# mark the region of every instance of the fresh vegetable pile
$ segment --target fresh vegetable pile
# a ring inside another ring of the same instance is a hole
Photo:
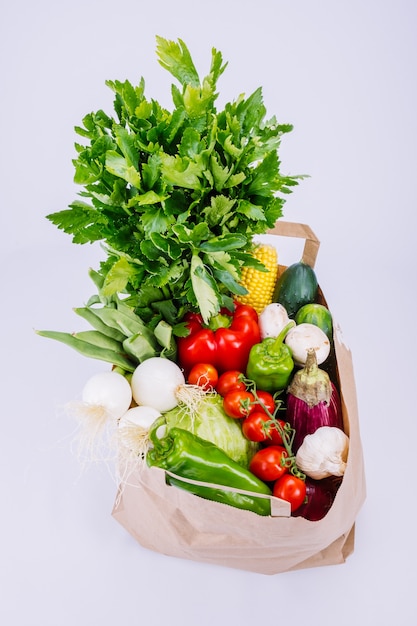
[[[184,41],[173,42],[157,37],[157,60],[181,84],[172,86],[173,111],[169,111],[146,97],[143,78],[136,88],[127,81],[107,81],[114,92],[115,119],[101,110],[86,116],[76,131],[86,142],[76,145],[75,181],[83,186],[82,196],[67,209],[47,216],[50,221],[73,237],[74,244],[100,241],[107,256],[98,270],[89,270],[97,291],[84,306],[74,309],[93,329],[77,332],[37,331],[40,335],[64,342],[84,355],[113,365],[86,382],[78,412],[84,436],[91,444],[109,425],[117,434],[117,448],[123,459],[166,469],[168,482],[202,497],[269,516],[271,495],[290,502],[292,515],[318,521],[327,513],[341,483],[347,459],[349,440],[344,432],[333,343],[332,315],[321,298],[315,270],[301,261],[279,271],[276,249],[255,241],[280,219],[285,198],[300,177],[281,175],[278,153],[282,135],[293,127],[266,120],[261,88],[216,110],[217,82],[226,67],[220,52],[213,49],[209,73],[201,82]]]

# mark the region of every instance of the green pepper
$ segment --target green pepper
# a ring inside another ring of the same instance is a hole
[[[253,346],[250,352],[246,370],[246,376],[253,381],[254,381],[258,389],[273,393],[286,388],[290,380],[294,367],[294,363],[291,350],[284,342],[285,337],[289,329],[295,325],[295,321],[291,321],[283,328],[277,337],[267,337],[261,342]]]
[[[247,469],[233,460],[222,450],[212,443],[203,439],[184,429],[175,427],[171,429],[162,437],[158,437],[157,432],[160,426],[166,423],[164,417],[159,417],[150,428],[149,437],[154,447],[148,450],[146,457],[148,467],[157,466],[180,477],[166,476],[167,483],[184,489],[198,496],[266,516],[270,514],[270,498],[263,498],[210,486],[194,484],[179,480],[180,478],[226,486],[236,489],[267,495],[271,495],[271,489]]]

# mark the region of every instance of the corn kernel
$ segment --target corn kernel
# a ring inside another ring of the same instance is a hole
[[[260,271],[253,268],[243,267],[241,275],[241,284],[248,290],[248,294],[236,298],[240,303],[250,305],[260,314],[265,307],[272,302],[273,294],[277,279],[278,271],[278,257],[276,249],[272,245],[260,244],[254,249],[253,256],[261,262],[267,268],[267,272]]]

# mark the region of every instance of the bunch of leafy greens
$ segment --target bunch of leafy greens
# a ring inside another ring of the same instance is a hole
[[[172,86],[173,111],[168,111],[155,100],[146,98],[144,79],[135,87],[128,81],[106,81],[106,85],[114,92],[115,119],[102,110],[86,115],[81,126],[74,129],[85,140],[84,144],[76,143],[75,182],[83,186],[83,190],[68,209],[46,216],[53,224],[73,236],[73,243],[102,242],[107,257],[98,270],[103,278],[102,296],[109,299],[115,294],[124,294],[127,303],[152,327],[162,319],[175,325],[186,309],[199,310],[206,322],[224,306],[230,306],[234,295],[247,293],[239,283],[242,265],[259,266],[250,253],[254,235],[265,233],[282,214],[284,195],[290,192],[298,177],[281,175],[278,151],[282,135],[292,130],[292,125],[279,125],[275,118],[265,122],[266,111],[260,87],[248,99],[242,95],[218,112],[215,107],[217,82],[226,67],[220,52],[212,48],[210,73],[201,81],[185,43],[180,39],[176,43],[157,36],[157,55],[159,63],[181,84]]]

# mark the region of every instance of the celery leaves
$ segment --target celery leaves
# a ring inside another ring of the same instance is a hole
[[[240,268],[248,261],[254,235],[265,233],[282,214],[285,197],[298,182],[298,177],[281,175],[278,154],[282,136],[293,129],[289,124],[279,125],[274,117],[268,121],[260,87],[247,99],[243,94],[217,111],[215,104],[218,96],[217,83],[226,68],[221,52],[212,48],[209,74],[201,79],[186,45],[180,38],[176,43],[157,36],[157,61],[178,83],[171,86],[173,106],[171,112],[145,95],[145,82],[142,77],[136,87],[128,81],[105,81],[114,94],[114,116],[99,111],[86,115],[75,131],[84,143],[75,143],[76,152],[74,181],[82,187],[81,200],[74,201],[67,209],[46,216],[52,223],[73,237],[74,243],[101,242],[108,255],[99,269],[106,298],[122,292],[130,305],[140,312],[143,319],[154,326],[162,320],[180,319],[187,307],[199,311],[206,322],[239,291]]]

